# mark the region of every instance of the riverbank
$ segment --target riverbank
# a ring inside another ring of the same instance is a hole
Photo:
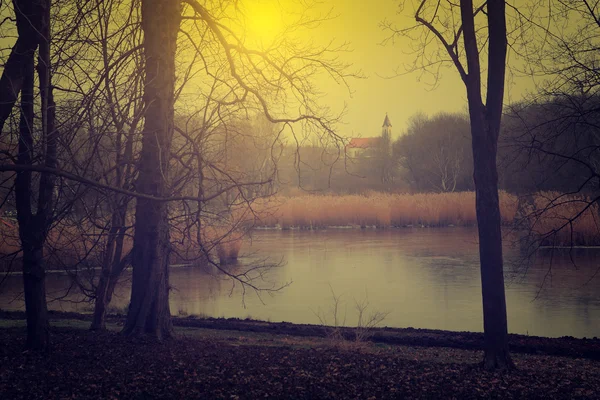
[[[327,339],[334,337],[346,342],[356,342],[357,335],[363,337],[361,341],[375,344],[426,347],[444,347],[465,350],[483,350],[483,332],[460,332],[430,329],[377,327],[365,332],[353,327],[342,327],[334,328],[329,326],[310,324],[298,324],[287,322],[271,322],[249,319],[227,318],[209,318],[193,316],[171,318],[174,326],[183,329],[194,329],[218,331],[234,335],[254,334],[278,336],[290,336],[308,338]],[[513,353],[563,356],[600,361],[600,338],[576,338],[567,336],[558,338],[509,334],[509,344]],[[51,321],[76,322],[78,327],[88,328],[92,318],[92,314],[56,311],[49,311]],[[11,327],[24,326],[25,314],[21,311],[0,311],[0,327]],[[124,324],[125,316],[121,314],[109,314],[106,321],[116,330]]]
[[[2,312],[0,316],[0,360],[0,397],[13,399],[98,398],[330,398],[599,398],[600,384],[599,340],[565,338],[551,339],[511,335],[511,345],[518,372],[506,374],[484,372],[477,367],[483,352],[475,349],[482,334],[409,329],[378,329],[367,342],[328,338],[331,327],[217,319],[174,318],[176,339],[160,343],[150,340],[132,340],[117,334],[124,317],[113,314],[109,319],[109,332],[94,333],[87,330],[89,316],[80,314],[52,313],[53,352],[46,357],[23,351],[25,330],[22,314]],[[571,353],[567,356],[546,355],[553,352]],[[346,329],[343,336],[351,337],[352,329]],[[521,340],[525,341],[521,347],[514,347]]]
[[[321,229],[329,227],[375,227],[379,228],[402,227],[441,227],[456,226],[471,227],[476,226],[477,222],[474,192],[399,194],[376,192],[368,192],[363,195],[336,195],[308,194],[291,197],[283,197],[275,196],[252,204],[253,216],[257,216],[257,220],[252,222],[254,226],[305,229]],[[600,234],[597,223],[598,207],[590,204],[591,200],[583,196],[566,196],[550,192],[540,192],[522,199],[515,195],[500,191],[499,196],[499,203],[502,225],[529,231],[542,245],[563,246],[593,246],[600,245]]]

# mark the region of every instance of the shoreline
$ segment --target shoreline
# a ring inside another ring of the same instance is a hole
[[[358,333],[364,334],[353,327],[336,327],[308,324],[298,324],[287,322],[272,322],[249,319],[201,317],[190,316],[182,317],[172,316],[172,322],[175,327],[246,333],[252,333],[310,338],[327,338],[333,335],[350,342],[354,342]],[[403,328],[377,327],[369,330],[365,336],[365,341],[373,343],[432,348],[442,347],[466,350],[483,350],[484,336],[482,332],[452,331],[407,327]],[[556,338],[515,334],[509,334],[510,351],[514,353],[571,357],[600,361],[600,338],[578,338],[567,336]],[[63,320],[72,320],[91,322],[92,314],[56,311],[49,310],[50,321]],[[5,311],[0,309],[0,321],[25,321],[24,311]],[[124,323],[125,314],[108,314],[106,322],[120,326]]]
[[[405,328],[399,329],[380,328],[373,331],[373,336],[357,341],[352,337],[352,329],[344,330],[343,335],[331,334],[331,328],[317,325],[299,325],[248,320],[174,318],[174,337],[159,341],[152,336],[130,337],[120,334],[124,316],[111,315],[107,322],[108,331],[90,331],[88,316],[79,314],[51,315],[51,351],[42,355],[26,350],[26,322],[21,319],[1,319],[5,316],[23,318],[22,314],[3,315],[0,311],[0,357],[0,397],[14,399],[197,399],[248,399],[269,398],[312,399],[524,399],[600,399],[600,348],[599,339],[545,338],[510,335],[511,356],[517,370],[503,371],[487,371],[482,368],[481,334]]]

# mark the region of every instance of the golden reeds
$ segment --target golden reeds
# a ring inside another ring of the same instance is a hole
[[[371,192],[364,195],[307,195],[288,198],[276,198],[259,204],[255,207],[259,215],[259,225],[271,226],[280,225],[283,229],[294,227],[311,229],[332,226],[372,226],[383,228],[394,226],[472,226],[476,224],[475,203],[475,194],[471,192],[448,193],[392,194]],[[501,211],[503,223],[512,223],[516,210],[516,197],[503,192],[500,196]]]
[[[251,209],[241,207],[224,220],[203,225],[201,239],[208,256],[218,258],[222,265],[237,261],[247,228],[251,226],[253,217],[257,219],[253,226],[278,226],[284,229],[292,228],[313,229],[338,226],[373,227],[381,228],[411,226],[476,226],[475,197],[474,192],[443,193],[397,194],[371,192],[364,195],[300,195],[293,197],[274,197],[254,202]],[[600,246],[600,235],[599,206],[583,196],[566,196],[548,192],[536,194],[528,209],[519,211],[520,229],[528,229],[533,236],[541,239],[541,244],[552,246]],[[50,232],[47,245],[48,253],[61,260],[61,264],[66,266],[75,263],[85,257],[98,263],[103,251],[106,232],[89,224],[85,227],[58,224]],[[4,220],[0,222],[0,253],[8,254],[20,250],[16,221]],[[203,256],[200,246],[191,239],[194,235],[189,232],[185,235],[174,228],[171,235],[174,247],[185,258],[193,259]],[[513,225],[517,211],[517,197],[505,192],[500,192],[500,205],[503,225]],[[124,255],[132,248],[132,238],[130,233],[125,239]]]
[[[600,245],[600,232],[599,209],[598,204],[583,196],[561,195],[555,192],[540,192],[534,197],[534,202],[525,213],[528,228],[533,235],[541,238],[541,244],[556,247],[564,246],[568,247],[576,245],[581,246],[591,246]]]

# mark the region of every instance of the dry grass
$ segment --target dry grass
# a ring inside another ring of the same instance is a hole
[[[413,194],[391,194],[371,192],[365,195],[346,195],[342,196],[324,195],[307,195],[288,198],[278,198],[259,204],[256,208],[260,217],[258,224],[268,226],[280,225],[284,229],[294,227],[313,229],[330,226],[375,226],[383,229],[392,226],[446,226],[450,225],[461,226],[472,226],[476,224],[475,203],[475,194],[471,192],[449,193],[437,194],[433,193]],[[500,196],[501,211],[503,223],[508,224],[513,221],[517,204],[515,196],[502,192]]]
[[[564,246],[595,246],[600,245],[600,235],[599,206],[591,201],[591,199],[581,196],[562,196],[558,193],[552,192],[542,192],[535,195],[534,204],[525,212],[529,228],[534,237],[539,238],[541,244],[555,247]]]
[[[253,203],[252,212],[243,206],[213,225],[205,224],[201,235],[205,250],[223,264],[235,262],[243,245],[246,229],[253,224],[252,220],[256,217],[258,226],[279,226],[284,229],[293,227],[311,229],[335,226],[375,226],[381,228],[396,226],[476,226],[475,193],[469,192],[434,194],[392,194],[372,192],[363,195],[300,195],[293,197],[277,197]],[[533,204],[523,214],[533,235],[542,245],[559,246],[600,246],[600,235],[599,206],[582,196],[561,196],[557,193],[538,193]],[[93,226],[69,225],[62,224],[54,227],[49,234],[47,250],[57,267],[69,267],[85,257],[89,264],[99,264],[102,257],[106,232]],[[203,253],[194,240],[195,234],[186,229],[185,234],[174,228],[170,233],[175,247],[181,256],[189,260],[201,257]],[[12,220],[1,220],[0,225],[0,254],[16,253],[20,248],[16,223]],[[513,224],[517,210],[517,197],[501,191],[500,202],[502,220],[505,225]],[[131,231],[125,240],[124,255],[132,248]]]
[[[90,224],[80,225],[72,225],[60,224],[53,227],[49,233],[44,252],[50,269],[72,269],[86,267],[101,267],[103,259],[108,231],[97,228]],[[221,264],[231,264],[237,260],[245,237],[245,231],[238,226],[226,226],[222,225],[218,227],[207,227],[202,229],[203,252],[193,231],[189,230],[184,233],[179,229],[171,229],[171,241],[175,251],[172,255],[172,263],[193,262],[205,259],[205,250],[214,261],[218,259]],[[18,227],[16,223],[3,224],[0,220],[0,256],[19,252],[20,248],[20,242],[18,236]],[[124,237],[123,256],[130,252],[133,246],[133,230]],[[17,256],[17,263],[13,268],[8,265],[14,257],[8,257],[4,259],[0,258],[0,270],[9,269],[20,270],[20,263]]]
[[[475,192],[404,194],[391,194],[371,192],[364,195],[302,195],[288,198],[280,197],[266,201],[255,206],[259,218],[257,224],[265,226],[279,226],[284,229],[292,228],[313,229],[337,226],[373,226],[381,228],[396,226],[476,226]],[[534,197],[534,203],[525,210],[521,210],[520,215],[525,216],[528,228],[539,244],[557,247],[562,246],[600,246],[600,207],[584,196],[566,196],[551,192],[539,192]],[[517,212],[518,197],[501,191],[500,196],[500,206],[503,225],[514,225]]]

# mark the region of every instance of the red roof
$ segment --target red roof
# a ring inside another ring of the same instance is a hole
[[[381,137],[369,137],[367,138],[352,138],[350,142],[347,146],[347,148],[360,148],[365,149],[373,147],[376,147],[380,145]]]

